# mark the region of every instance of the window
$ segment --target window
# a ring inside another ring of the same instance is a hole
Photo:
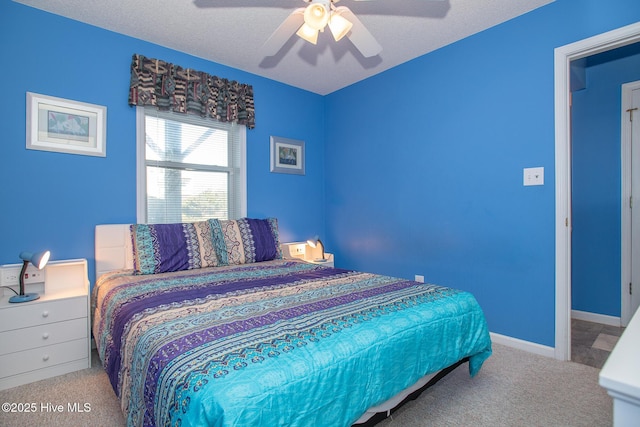
[[[139,223],[164,223],[191,222],[210,218],[233,219],[246,216],[246,169],[245,152],[246,130],[244,125],[220,122],[191,115],[159,111],[154,108],[137,107],[137,214]]]

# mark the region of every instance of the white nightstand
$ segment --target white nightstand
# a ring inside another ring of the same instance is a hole
[[[307,262],[314,264],[321,265],[329,267],[334,267],[334,255],[330,253],[325,253],[325,261],[319,261],[318,259],[314,259],[304,260]]]
[[[317,261],[321,256],[321,248],[313,248],[305,242],[290,242],[288,243],[282,243],[281,246],[284,258],[287,259],[297,258],[313,264],[322,265],[329,267],[334,267],[334,255],[330,253],[324,253],[326,261]]]
[[[40,298],[34,301],[22,303],[8,303],[11,291],[3,289],[4,293],[0,299],[0,390],[83,369],[89,368],[91,363],[90,330],[89,286],[86,259],[51,261],[44,269],[44,286],[40,285],[38,291]]]

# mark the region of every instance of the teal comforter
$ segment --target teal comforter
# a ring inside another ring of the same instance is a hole
[[[274,261],[143,276],[121,271],[103,276],[93,290],[94,318],[93,331],[100,356],[130,426],[350,426],[369,408],[383,402],[414,383],[424,375],[438,371],[468,356],[470,374],[474,375],[491,353],[491,344],[484,315],[475,298],[467,292],[390,277],[325,267],[289,260]]]

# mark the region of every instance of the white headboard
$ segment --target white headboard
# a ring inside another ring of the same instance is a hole
[[[97,225],[95,229],[95,251],[96,273],[96,280],[103,274],[112,271],[122,269],[133,269],[132,244],[130,234],[130,224],[108,224],[106,225]]]

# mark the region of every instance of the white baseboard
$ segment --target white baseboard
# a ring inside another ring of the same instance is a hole
[[[492,332],[490,332],[490,335],[492,342],[536,354],[548,357],[555,358],[555,348],[503,335]],[[621,321],[620,317],[611,316],[598,314],[575,310],[571,310],[572,318],[592,322],[619,327],[621,326]]]
[[[496,333],[490,332],[490,335],[492,342],[536,354],[552,358],[555,358],[555,348],[515,338],[510,337]]]
[[[580,320],[603,324],[617,327],[621,327],[621,318],[619,317],[612,316],[593,313],[576,310],[571,310],[571,317]]]

